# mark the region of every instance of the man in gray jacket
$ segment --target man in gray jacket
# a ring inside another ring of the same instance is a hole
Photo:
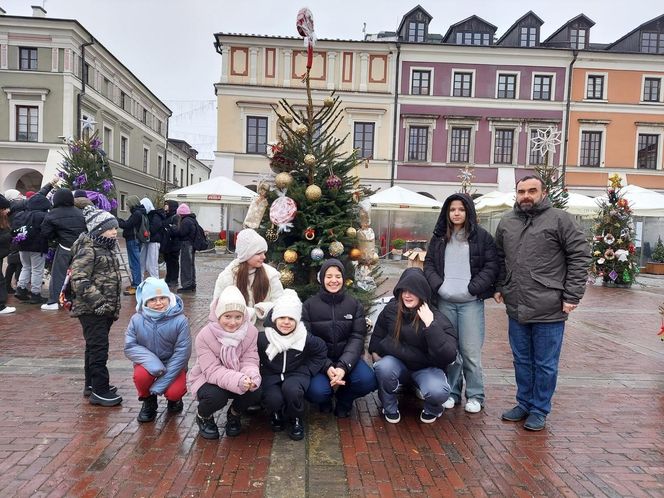
[[[513,210],[503,216],[497,229],[495,239],[500,262],[500,270],[494,297],[496,301],[505,303],[509,321],[509,340],[512,351],[517,389],[517,406],[503,413],[502,419],[515,422],[526,419],[524,428],[535,431],[542,430],[545,426],[557,380],[558,367],[565,322],[569,314],[575,310],[584,294],[590,260],[590,247],[583,232],[570,215],[564,211],[552,207],[540,177],[527,176],[516,182],[516,202]]]

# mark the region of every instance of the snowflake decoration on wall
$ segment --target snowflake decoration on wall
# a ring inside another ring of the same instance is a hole
[[[561,142],[560,138],[562,131],[557,131],[551,127],[548,128],[535,130],[537,135],[531,138],[532,146],[532,151],[538,151],[542,157],[543,156],[550,152],[551,154],[555,153],[556,148]]]

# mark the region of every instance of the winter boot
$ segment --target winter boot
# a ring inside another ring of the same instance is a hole
[[[227,412],[227,421],[225,427],[225,431],[226,435],[230,437],[234,437],[240,434],[242,427],[240,414],[233,414],[233,407],[231,406]]]
[[[15,298],[21,301],[28,301],[30,298],[30,294],[27,288],[23,288],[17,286],[15,294]]]
[[[42,297],[40,293],[30,293],[30,298],[28,302],[30,304],[42,304],[46,302],[46,299]]]
[[[167,409],[168,413],[173,414],[179,413],[183,411],[184,405],[182,400],[172,401],[169,400],[167,404]]]
[[[301,418],[297,417],[293,419],[293,423],[288,435],[292,440],[298,441],[303,439],[305,435],[305,431],[303,422]]]
[[[219,434],[218,428],[213,415],[206,417],[201,417],[197,412],[196,419],[197,424],[199,427],[199,435],[206,439],[219,439],[220,435]]]
[[[137,417],[138,422],[142,423],[151,422],[156,418],[158,405],[157,395],[152,395],[145,398],[138,398],[143,401],[142,407]]]

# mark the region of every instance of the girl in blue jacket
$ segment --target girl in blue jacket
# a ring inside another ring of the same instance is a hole
[[[126,332],[124,353],[134,364],[134,382],[143,405],[137,418],[138,422],[150,422],[155,419],[158,405],[157,396],[164,395],[168,401],[167,408],[168,413],[180,413],[183,408],[182,398],[186,392],[186,371],[191,352],[191,339],[188,321],[183,312],[183,304],[181,298],[171,293],[164,279],[149,277],[136,289],[137,311],[132,317]]]

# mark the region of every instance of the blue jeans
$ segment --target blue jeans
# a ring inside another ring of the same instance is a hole
[[[378,388],[375,373],[367,364],[364,360],[360,359],[354,368],[343,378],[346,382],[346,386],[339,386],[336,391],[337,407],[349,412],[355,399],[362,397]],[[335,392],[330,385],[330,380],[326,373],[319,373],[313,377],[305,396],[309,402],[317,404],[322,404],[330,402]]]
[[[513,355],[517,393],[516,398],[519,406],[528,412],[545,416],[551,411],[551,400],[555,390],[557,380],[558,366],[564,331],[565,321],[545,323],[522,324],[509,317],[509,340]]]
[[[126,240],[126,245],[128,257],[128,261],[131,274],[131,285],[136,288],[142,281],[141,275],[140,252],[140,242],[134,239],[130,240]]]
[[[458,333],[459,343],[459,355],[456,362],[448,368],[448,380],[451,387],[451,395],[457,403],[461,400],[462,389],[464,378],[466,383],[465,394],[467,400],[476,399],[483,405],[485,398],[481,355],[485,334],[484,301],[480,300],[462,303],[453,303],[440,300],[438,308],[450,321]]]
[[[401,385],[413,383],[421,392],[424,399],[424,411],[432,415],[439,416],[445,411],[442,405],[449,397],[450,389],[445,373],[442,369],[431,367],[414,371],[409,370],[403,362],[395,357],[389,355],[381,358],[378,362],[374,363],[374,368],[378,383],[378,395],[385,412],[393,414],[398,412],[398,406],[397,391]]]

